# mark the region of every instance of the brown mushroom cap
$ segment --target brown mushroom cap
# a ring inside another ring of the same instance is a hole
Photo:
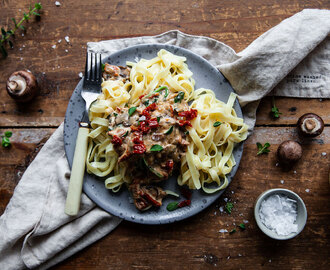
[[[302,115],[299,119],[297,123],[297,127],[300,134],[307,137],[313,137],[317,136],[321,134],[324,128],[324,123],[321,117],[313,113],[309,113]]]
[[[27,102],[29,101],[37,94],[38,90],[37,81],[34,75],[30,72],[22,70],[23,71],[17,71],[11,74],[7,81],[7,83],[6,88],[9,95],[14,99],[19,102]]]
[[[299,160],[302,156],[302,148],[300,144],[296,142],[291,140],[289,140],[282,142],[279,146],[277,152],[278,159],[281,164],[287,167],[290,167]]]

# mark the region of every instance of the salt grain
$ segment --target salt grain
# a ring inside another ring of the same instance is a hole
[[[55,49],[56,47],[56,45],[53,45],[52,48]]]
[[[60,39],[59,38],[58,43],[61,43],[62,39]]]
[[[62,5],[61,4],[59,1],[55,1],[55,5],[58,7]]]
[[[305,189],[305,192],[309,193],[311,191],[309,189]]]
[[[228,202],[228,198],[226,198],[222,199],[226,202]]]
[[[81,72],[77,75],[81,78],[83,77],[83,73]]]
[[[280,180],[281,184],[284,184],[284,180]]]
[[[219,233],[225,233],[229,231],[226,229],[221,229],[220,228]]]
[[[243,224],[244,223],[246,224],[250,222],[247,220],[243,220]]]
[[[269,229],[275,231],[279,235],[288,235],[291,233],[298,231],[298,225],[296,224],[297,212],[297,204],[295,200],[290,199],[286,196],[280,195],[275,194],[275,195],[270,196],[262,202],[259,212],[259,216],[263,224]]]
[[[326,156],[328,154],[326,152],[322,152],[322,156]]]
[[[219,209],[220,212],[224,212],[224,209],[222,205]]]
[[[65,38],[64,38],[67,43],[71,42],[70,41],[69,36],[65,36]]]

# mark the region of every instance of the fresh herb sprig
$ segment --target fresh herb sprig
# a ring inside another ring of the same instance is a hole
[[[8,43],[11,48],[13,48],[13,41],[8,38],[13,37],[17,29],[21,28],[24,32],[27,29],[22,25],[24,21],[28,21],[31,17],[33,15],[39,17],[40,15],[39,11],[43,8],[42,7],[41,3],[35,3],[34,7],[33,9],[31,5],[28,13],[23,12],[23,18],[17,23],[14,17],[12,20],[14,24],[14,28],[6,31],[3,26],[1,29],[0,50],[4,59],[5,58],[9,55],[5,47],[6,44]]]
[[[233,203],[229,202],[228,202],[227,203],[225,206],[225,211],[229,214],[231,214],[232,210],[234,206]]]
[[[271,113],[274,118],[279,118],[280,116],[280,114],[282,114],[276,106],[275,104],[275,100],[274,95],[272,101],[272,106]]]
[[[261,154],[270,152],[270,149],[267,149],[271,146],[270,145],[267,141],[263,146],[260,142],[257,142],[256,144],[258,148],[257,156],[258,155],[260,155]]]
[[[10,139],[8,139],[12,136],[12,132],[11,131],[7,131],[3,134],[5,135],[1,135],[2,141],[2,147],[7,148],[9,148],[11,145]]]

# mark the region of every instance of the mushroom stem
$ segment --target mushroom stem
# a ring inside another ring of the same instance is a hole
[[[310,119],[306,119],[303,124],[304,124],[305,129],[308,131],[312,131],[317,125],[316,121],[314,119],[308,118]]]

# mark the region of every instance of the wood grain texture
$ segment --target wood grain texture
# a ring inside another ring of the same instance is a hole
[[[276,98],[276,105],[283,114],[276,120],[270,118],[271,98],[266,97],[261,103],[257,113],[257,128],[245,145],[244,154],[238,171],[232,183],[220,199],[200,214],[179,223],[160,226],[145,226],[124,222],[106,237],[53,268],[62,270],[121,269],[307,269],[329,269],[330,229],[329,225],[330,211],[328,178],[330,149],[330,100],[281,98]],[[79,1],[61,0],[61,7],[56,7],[54,1],[42,1],[43,7],[41,21],[30,20],[25,34],[17,33],[14,46],[6,60],[0,59],[0,134],[9,129],[13,131],[11,149],[0,149],[0,215],[4,211],[23,173],[45,142],[63,120],[68,102],[72,92],[80,79],[78,75],[84,69],[86,42],[158,34],[168,30],[177,29],[189,34],[209,36],[223,42],[240,52],[259,36],[285,19],[306,8],[330,9],[330,2],[326,0],[311,1],[303,0],[284,1],[266,0],[229,1],[203,0],[172,1],[148,0],[141,1],[129,0],[83,0]],[[288,241],[278,242],[265,237],[257,228],[253,215],[253,204],[258,195],[265,190],[276,187],[288,188],[299,194],[305,202],[308,212],[308,221],[305,229],[298,237]],[[18,69],[29,69],[36,75],[40,86],[40,95],[29,104],[17,104],[5,92],[5,83],[10,74]],[[285,172],[277,165],[275,154],[278,144],[289,138],[298,140],[302,143],[304,152],[303,158],[292,170]],[[327,126],[321,136],[310,140],[302,140],[298,137],[294,126],[299,116],[307,112],[315,112],[323,118]],[[29,1],[0,0],[0,25],[11,24],[11,17],[19,18],[28,9]],[[266,143],[271,142],[271,153],[256,157],[256,142]],[[231,234],[219,232],[220,228],[230,230],[243,221],[248,221],[246,230]],[[220,211],[225,204],[225,197],[236,205],[231,215]],[[71,39],[68,44],[64,39],[66,35]]]

